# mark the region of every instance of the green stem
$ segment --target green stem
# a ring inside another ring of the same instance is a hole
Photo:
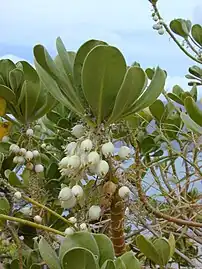
[[[33,222],[19,218],[8,216],[9,215],[0,214],[0,219],[2,220],[6,220],[14,222],[16,222],[26,225],[33,227],[37,229],[46,231],[56,234],[63,236],[65,236],[65,234],[64,233],[49,227],[39,224],[37,224]]]

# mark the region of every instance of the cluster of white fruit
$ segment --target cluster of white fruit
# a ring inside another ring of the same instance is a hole
[[[155,12],[153,14],[152,12],[152,17],[155,22],[154,26],[153,24],[153,29],[158,31],[159,36],[160,35],[163,35],[164,34],[164,30],[163,26],[164,22],[161,18],[160,20],[158,16]]]
[[[75,227],[78,231],[78,229],[82,231],[88,231],[88,227],[86,223],[84,222],[79,225],[78,226],[77,219],[75,217],[71,217],[68,219],[69,223],[70,223],[74,225],[74,227],[70,227],[66,228],[64,232],[66,235],[70,235],[74,233],[75,231]]]
[[[59,164],[59,168],[62,175],[73,176],[83,169],[87,169],[90,174],[96,175],[101,178],[105,177],[109,170],[109,165],[107,161],[102,159],[102,155],[106,158],[114,155],[115,149],[114,144],[110,141],[105,143],[99,147],[95,146],[92,140],[88,138],[82,140],[81,138],[84,133],[84,128],[80,125],[76,125],[73,129],[73,134],[78,138],[77,142],[72,142],[66,145],[64,152],[67,156],[62,159]],[[118,154],[121,160],[124,160],[130,158],[131,151],[129,147],[125,146],[122,146],[119,151]]]
[[[79,199],[84,196],[83,195],[84,193],[82,187],[80,185],[76,185],[71,188],[70,188],[66,186],[62,188],[59,194],[58,199],[60,200],[61,206],[61,207],[65,209],[69,209],[73,208],[76,204],[78,199]]]
[[[33,162],[34,158],[36,160],[40,155],[39,151],[37,150],[29,151],[31,150],[26,150],[25,148],[21,148],[17,145],[15,144],[11,144],[10,149],[9,147],[10,152],[14,153],[16,155],[13,159],[13,161],[15,164],[19,164],[21,165],[26,164],[26,168],[30,170],[34,170],[36,173],[40,173],[44,171],[44,168],[42,164],[35,164],[34,166]]]

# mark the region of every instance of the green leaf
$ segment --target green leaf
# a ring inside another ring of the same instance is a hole
[[[61,115],[58,113],[54,111],[49,111],[51,112],[47,113],[46,117],[51,121],[56,124],[57,124],[57,122],[61,119]]]
[[[181,94],[185,93],[184,92],[184,91],[180,86],[176,85],[175,85],[172,90],[173,94],[177,95],[180,99]]]
[[[18,177],[15,172],[11,171],[13,172],[10,172],[8,181],[9,183],[10,184],[15,187],[22,187],[23,185],[19,178]]]
[[[147,107],[148,107],[154,103],[158,97],[162,92],[164,88],[166,76],[164,71],[158,67],[157,67],[154,75],[148,87],[147,88],[137,100],[133,103],[132,108],[133,109],[132,112],[134,113],[139,111]]]
[[[184,38],[187,38],[190,32],[191,28],[191,21],[182,19],[175,19],[170,22],[170,27],[173,32],[178,35],[179,35]]]
[[[33,263],[29,269],[41,269],[42,268],[40,264],[36,264],[36,262],[34,265]]]
[[[61,260],[62,266],[63,269],[99,269],[99,267],[95,257],[94,257],[92,252],[87,249],[81,248],[75,248],[66,252]]]
[[[192,31],[191,29],[192,36],[197,43],[201,46],[202,46],[202,26],[198,24],[196,24],[192,26]]]
[[[188,115],[183,112],[181,112],[180,116],[185,125],[187,129],[189,129],[194,132],[200,134],[202,134],[202,127],[200,126],[194,121],[188,116],[190,115]]]
[[[10,210],[10,205],[8,201],[5,197],[0,197],[0,214],[4,214],[8,215]]]
[[[170,258],[170,253],[171,251],[170,246],[168,242],[165,238],[159,238],[155,240],[153,244],[158,253],[160,257],[161,263],[159,265],[165,266],[168,262]]]
[[[81,87],[82,83],[81,78],[84,61],[89,52],[95,47],[99,45],[106,45],[108,44],[104,42],[99,40],[89,40],[82,45],[77,52],[76,55],[74,63],[73,71],[74,81],[77,88],[78,93],[83,95],[83,92]]]
[[[127,111],[128,107],[132,105],[142,93],[146,86],[147,80],[144,70],[138,67],[134,66],[129,68],[126,73],[122,84],[118,93],[115,100],[115,104],[111,115],[109,121],[111,123],[119,119],[125,111]]]
[[[120,257],[118,257],[115,261],[116,269],[127,269],[126,265],[124,263]]]
[[[194,101],[192,97],[186,97],[184,101],[184,104],[187,112],[191,119],[195,122],[202,127],[202,112],[199,108],[195,101]]]
[[[102,234],[93,234],[94,239],[95,238],[97,245],[99,249],[100,258],[99,262],[100,266],[107,260],[112,260],[116,257],[115,256],[113,245],[111,241],[106,235]]]
[[[10,269],[20,269],[19,262],[19,260],[15,259],[13,260],[12,261],[10,265]]]
[[[42,237],[39,242],[39,251],[42,258],[48,266],[51,269],[61,269],[60,263],[58,258],[55,252],[45,239]]]
[[[168,93],[167,96],[171,99],[177,103],[181,105],[184,105],[184,103],[176,94],[172,93]]]
[[[152,243],[142,235],[138,235],[136,239],[137,246],[140,250],[146,257],[152,261],[157,264],[161,264],[161,260],[158,252]]]
[[[125,265],[126,269],[141,269],[141,265],[137,258],[135,256],[133,252],[131,251],[125,253],[120,257],[123,262]]]
[[[11,88],[14,92],[17,92],[21,85],[23,81],[23,72],[18,68],[13,69],[11,72],[10,70],[9,76],[9,80]]]
[[[119,90],[125,74],[126,70],[126,63],[124,58],[120,51],[116,47],[100,45],[90,51],[86,58],[84,62],[82,73],[82,87],[86,98],[94,114],[97,118],[97,124],[99,125],[102,121],[108,117],[112,110],[114,106],[114,102],[117,94]]]
[[[58,164],[53,162],[54,163],[51,163],[47,169],[47,178],[52,179],[58,178],[60,177],[60,173],[58,169]]]
[[[197,101],[198,94],[196,85],[193,85],[192,89],[190,91],[191,96],[193,97],[194,101]]]
[[[106,262],[102,265],[101,269],[116,269],[116,268],[115,264],[113,260],[109,260],[105,261]]]
[[[60,260],[62,259],[66,252],[74,248],[84,248],[90,251],[95,255],[99,258],[99,249],[95,239],[91,233],[87,232],[79,231],[81,232],[77,232],[71,235],[68,235],[64,240],[61,245],[59,254]]]
[[[23,184],[26,188],[29,184],[30,175],[31,171],[27,169],[24,169],[22,174],[21,175],[21,176],[23,180]]]
[[[155,71],[155,70],[151,68],[147,68],[145,71],[145,73],[146,73],[148,78],[149,78],[151,81],[154,75]]]
[[[158,147],[157,146],[154,140],[151,136],[147,136],[149,137],[144,138],[142,142],[141,143],[141,149],[142,153],[146,155],[147,154],[153,151],[157,150]]]
[[[11,71],[17,67],[15,65],[11,60],[7,59],[4,59],[0,60],[0,73],[6,85],[6,86],[10,87],[9,80],[9,75],[10,71]],[[1,93],[1,89],[0,91]]]
[[[202,69],[199,67],[195,65],[191,67],[190,66],[189,71],[190,73],[198,78],[202,79]]]
[[[15,94],[11,89],[6,86],[2,85],[0,85],[0,97],[3,97],[6,101],[10,102],[14,102],[16,98]]]
[[[170,233],[168,241],[170,246],[170,257],[172,257],[174,255],[175,251],[175,238],[173,234],[171,233]]]
[[[156,100],[149,108],[150,111],[153,116],[154,117],[159,121],[161,121],[163,115],[165,111],[164,103],[160,100]]]

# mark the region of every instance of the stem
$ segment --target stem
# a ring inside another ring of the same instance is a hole
[[[19,218],[8,216],[9,215],[0,214],[0,219],[2,220],[6,220],[20,223],[26,225],[33,227],[37,229],[46,231],[56,234],[63,236],[65,236],[65,234],[64,233],[49,227],[39,224],[37,224],[33,222]]]
[[[173,40],[178,46],[188,57],[197,62],[201,64],[202,62],[202,61],[199,60],[189,53],[180,43],[175,37],[173,33],[170,30],[168,26],[164,23],[163,24],[163,25],[165,29],[170,36]],[[156,4],[153,3],[152,5],[159,19],[162,19],[159,12],[157,7]]]

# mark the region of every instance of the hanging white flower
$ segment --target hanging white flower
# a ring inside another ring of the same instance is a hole
[[[81,158],[77,155],[71,155],[73,156],[69,157],[68,164],[69,167],[75,169],[79,168],[80,164],[81,164],[80,159]]]
[[[19,152],[21,155],[25,155],[27,151],[25,148],[20,148]]]
[[[32,152],[31,151],[27,151],[25,154],[25,158],[28,160],[34,159],[33,158],[34,156]]]
[[[85,231],[89,230],[88,229],[86,223],[81,223],[80,226],[80,230]]]
[[[70,199],[63,201],[61,201],[61,207],[65,209],[69,209],[73,208],[76,204],[77,202],[75,196],[73,195]]]
[[[26,135],[31,137],[31,135],[32,137],[34,133],[33,129],[29,128],[28,130],[27,128]]]
[[[32,152],[34,157],[37,158],[39,155],[40,157],[40,154],[38,150],[33,150]]]
[[[70,235],[74,234],[74,229],[71,227],[67,227],[69,228],[66,228],[64,232],[66,235]]]
[[[97,168],[97,174],[102,177],[103,177],[107,174],[109,170],[109,166],[107,162],[105,160],[101,160],[98,165]]]
[[[100,218],[101,214],[101,210],[100,206],[94,205],[92,206],[91,206],[88,213],[90,220],[98,220]]]
[[[64,157],[59,163],[59,167],[61,168],[64,168],[68,166],[68,162],[70,157],[66,156],[68,157]]]
[[[123,187],[119,188],[118,193],[121,198],[125,198],[129,196],[130,192],[130,189],[126,186],[121,186]]]
[[[95,165],[99,163],[100,159],[100,155],[95,151],[93,151],[89,153],[88,156],[88,160],[89,164]]]
[[[67,145],[64,151],[65,153],[66,154],[70,156],[75,154],[75,151],[77,147],[77,143],[75,142],[71,142],[68,144]]]
[[[35,165],[35,172],[38,173],[42,173],[44,170],[44,166],[42,164],[39,164]]]
[[[128,159],[130,156],[131,152],[130,148],[126,146],[121,146],[123,147],[120,147],[118,154],[121,159]]]
[[[82,141],[80,147],[81,151],[87,152],[91,151],[91,150],[93,146],[93,144],[91,140],[89,139],[84,139],[86,140]]]
[[[114,152],[115,148],[112,142],[108,142],[102,145],[102,152],[105,157],[111,156]]]
[[[18,145],[14,144],[12,144],[9,149],[10,151],[17,154],[18,153],[20,149]]]
[[[77,138],[79,138],[83,136],[85,132],[85,129],[83,125],[79,124],[77,125],[72,128],[72,134]]]
[[[18,191],[14,193],[14,197],[18,200],[19,200],[23,197],[22,196],[21,192]]]
[[[70,223],[75,224],[77,221],[78,220],[74,217],[70,217],[68,220]]]
[[[60,201],[65,201],[70,199],[73,195],[72,191],[69,187],[65,187],[63,188],[62,188],[59,194],[58,199],[62,200]]]
[[[80,185],[76,185],[72,187],[72,193],[73,193],[75,197],[82,197],[84,193],[84,192],[81,186]]]
[[[34,218],[34,222],[40,224],[42,223],[42,217],[38,215],[37,214]]]

